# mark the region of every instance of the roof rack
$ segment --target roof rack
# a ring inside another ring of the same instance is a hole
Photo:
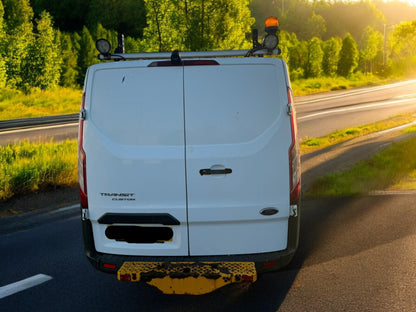
[[[267,34],[264,38],[261,44],[258,41],[258,31],[255,29],[252,30],[252,38],[253,48],[249,50],[231,50],[207,51],[179,52],[177,50],[172,52],[156,52],[134,53],[124,53],[124,37],[122,34],[118,34],[118,47],[112,55],[110,52],[111,46],[107,39],[99,39],[96,43],[96,47],[99,52],[98,59],[103,61],[108,60],[120,61],[121,60],[139,60],[166,59],[170,58],[173,64],[180,65],[181,63],[181,59],[198,58],[238,57],[241,56],[247,57],[252,56],[278,55],[282,52],[277,46],[279,42],[277,34],[279,30],[278,21],[277,17],[268,17],[265,22],[265,30]]]
[[[250,53],[251,50],[230,50],[208,51],[202,51],[180,52],[179,54],[181,59],[198,58],[207,58],[230,57],[248,56],[279,55],[280,53],[280,49],[276,49],[269,51],[266,49],[261,49]],[[164,59],[170,59],[173,53],[177,52],[175,51],[173,52],[153,52],[133,53],[101,54],[98,55],[98,59],[103,60],[141,60]]]

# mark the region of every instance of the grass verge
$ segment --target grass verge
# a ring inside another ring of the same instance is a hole
[[[416,114],[408,115],[398,115],[391,118],[374,123],[356,127],[349,128],[342,130],[336,131],[326,136],[317,138],[307,138],[302,141],[300,145],[301,151],[302,154],[306,154],[323,148],[343,142],[354,138],[389,129],[402,125],[410,123],[416,120]],[[404,131],[409,132],[415,129],[416,131],[416,126],[412,126]]]
[[[71,186],[75,185],[78,181],[77,172],[77,140],[68,140],[62,143],[56,143],[52,142],[39,144],[24,142],[17,144],[11,144],[0,146],[0,201],[6,201],[14,196],[22,195],[36,191],[46,190],[52,188]]]
[[[416,157],[414,157],[414,151],[416,151],[416,139],[411,139],[406,141],[394,144],[369,160],[361,162],[354,167],[348,170],[318,178],[306,192],[306,197],[333,197],[354,196],[369,193],[367,192],[378,190],[401,190],[416,189]]]
[[[45,91],[34,89],[26,94],[18,90],[6,89],[0,89],[0,120],[6,120],[57,115],[75,113],[79,111],[82,94],[82,90],[63,88],[56,88],[58,89]]]
[[[372,75],[366,75],[362,73],[357,73],[347,78],[341,77],[325,77],[302,79],[298,79],[291,82],[293,91],[295,96],[305,95],[310,94],[331,91],[339,90],[343,90],[360,87],[367,86],[373,86],[380,85],[388,83],[396,82],[398,79],[392,78],[385,79]]]

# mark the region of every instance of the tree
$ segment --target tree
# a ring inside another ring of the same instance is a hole
[[[164,1],[152,0],[145,0],[145,4],[147,15],[147,26],[144,30],[144,40],[146,43],[147,47],[146,51],[167,51],[176,49],[180,47],[173,48],[172,40],[179,44],[178,36],[179,36],[178,22],[173,24],[170,18],[171,14],[168,12],[174,12],[174,7],[171,1],[163,0]]]
[[[127,36],[142,37],[143,29],[146,25],[146,13],[143,0],[61,0],[57,1],[45,0],[31,0],[35,14],[38,15],[45,10],[49,12],[54,18],[55,24],[61,31],[70,32],[81,32],[83,27],[86,26],[92,31],[98,23],[102,24],[105,28],[124,33]]]
[[[89,12],[89,5],[92,0],[61,0],[57,1],[45,0],[31,0],[34,12],[38,17],[42,11],[46,11],[50,13],[54,18],[55,23],[61,31],[73,32],[82,30],[83,25],[87,24],[87,15]]]
[[[37,21],[36,29],[37,31],[36,38],[29,46],[29,52],[22,62],[22,81],[24,86],[35,87],[42,89],[48,89],[54,87],[58,84],[60,76],[61,60],[60,55],[59,46],[55,40],[55,33],[52,24],[52,20],[50,14],[45,11],[40,14],[40,17]]]
[[[304,40],[310,39],[310,32],[307,21],[312,17],[314,11],[311,3],[307,0],[295,0],[291,1],[287,1],[286,12],[281,19],[281,25],[284,25],[284,28],[286,31],[296,33],[299,39]]]
[[[367,26],[362,36],[360,44],[360,52],[359,50],[361,67],[365,73],[369,72],[372,73],[374,68],[375,62],[378,55],[381,51],[383,47],[383,37],[380,33],[375,31],[371,26]]]
[[[114,30],[129,36],[142,37],[144,27],[146,27],[146,13],[143,0],[90,0],[87,16],[87,23],[85,23],[89,29],[93,29],[98,23],[102,24],[104,28]]]
[[[7,84],[12,87],[21,87],[22,85],[21,70],[22,62],[26,57],[30,46],[34,40],[32,23],[33,13],[28,0],[3,0],[4,9],[5,13],[4,18],[7,37],[5,45],[6,59]]]
[[[401,58],[405,59],[410,58],[416,55],[416,20],[411,22],[403,22],[399,25],[395,27],[391,37],[392,53],[395,58]]]
[[[308,49],[306,41],[299,41],[294,33],[292,39],[292,44],[289,48],[289,67],[291,79],[296,79],[303,78],[304,76],[305,60],[307,59]]]
[[[106,39],[110,42],[111,46],[113,49],[117,48],[118,43],[117,38],[117,32],[114,30],[109,30],[103,27],[101,23],[98,23],[92,32],[92,34],[93,38],[97,39],[101,39],[102,38]]]
[[[246,38],[246,33],[249,33],[254,20],[251,16],[248,6],[249,0],[196,0],[192,1],[188,0],[183,1],[177,0],[145,0],[147,12],[147,21],[148,25],[144,31],[144,41],[149,50],[170,51],[177,49],[184,51],[191,50],[230,49],[246,48],[250,46],[249,42]]]
[[[281,49],[281,53],[279,57],[285,60],[288,65],[290,61],[290,52],[289,48],[294,45],[294,41],[292,38],[292,34],[296,39],[296,35],[294,34],[289,33],[285,31],[281,31],[279,34],[279,48]]]
[[[77,63],[78,64],[77,69],[78,73],[77,82],[80,86],[84,83],[84,79],[86,71],[89,66],[98,62],[97,57],[98,53],[96,49],[94,40],[93,40],[89,30],[85,25],[82,30],[81,35],[77,35],[74,37],[78,40],[77,51],[78,58]]]
[[[411,22],[403,22],[395,27],[393,33],[391,34],[389,42],[391,46],[391,56],[392,60],[396,66],[398,71],[404,72],[409,69],[416,68],[416,20]]]
[[[313,12],[311,17],[307,19],[306,28],[305,32],[306,38],[311,38],[315,37],[322,38],[326,31],[326,22],[324,18],[320,15]]]
[[[322,43],[323,51],[322,67],[323,73],[327,76],[328,76],[332,77],[336,75],[339,58],[339,54],[341,49],[342,40],[339,38],[332,38]]]
[[[66,87],[77,87],[77,78],[78,74],[77,69],[77,58],[76,51],[73,45],[72,39],[70,34],[57,32],[60,35],[56,36],[59,38],[61,55],[62,62],[61,67],[60,85]]]
[[[332,37],[345,37],[348,32],[355,38],[360,38],[365,28],[368,26],[375,28],[381,28],[385,20],[383,13],[379,10],[376,7],[371,1],[366,0],[364,1],[332,1],[332,5],[320,6],[316,8],[316,13],[320,15],[326,20],[327,30],[323,39],[328,39]]]
[[[6,35],[4,27],[4,18],[3,20],[4,12],[4,8],[2,3],[1,0],[0,1],[0,89],[5,87],[7,78],[6,65],[6,44],[5,46],[6,40]]]
[[[342,42],[342,46],[339,57],[337,72],[338,75],[346,77],[351,74],[358,64],[358,59],[359,55],[357,46],[356,42],[349,32]]]
[[[304,78],[319,77],[322,72],[322,67],[321,67],[323,56],[323,52],[321,48],[321,41],[319,38],[315,37],[310,40],[306,43],[307,51],[304,67]]]

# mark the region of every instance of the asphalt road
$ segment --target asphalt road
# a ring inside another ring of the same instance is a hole
[[[295,100],[299,130],[299,137],[302,139],[306,137],[318,137],[326,135],[334,131],[376,122],[400,114],[416,113],[416,80],[409,80],[393,84],[382,86],[361,88],[343,91],[335,91],[327,93],[298,97]]]
[[[147,285],[117,281],[114,276],[96,271],[88,262],[83,253],[80,221],[78,217],[42,224],[30,230],[1,235],[0,244],[0,287],[41,274],[48,277],[43,283],[12,295],[0,299],[0,311],[199,311],[412,311],[416,311],[416,226],[416,212],[414,205],[416,194],[394,194],[332,200],[308,200],[303,202],[300,247],[293,262],[287,269],[262,275],[257,282],[250,286],[232,285],[203,296],[173,296],[165,295]]]

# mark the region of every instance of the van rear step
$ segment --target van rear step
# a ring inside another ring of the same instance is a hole
[[[199,295],[211,292],[219,288],[232,283],[245,282],[255,282],[257,279],[257,275],[254,262],[205,262],[201,263],[191,262],[125,262],[116,274],[119,281],[145,282],[156,287],[165,294],[182,294]]]

